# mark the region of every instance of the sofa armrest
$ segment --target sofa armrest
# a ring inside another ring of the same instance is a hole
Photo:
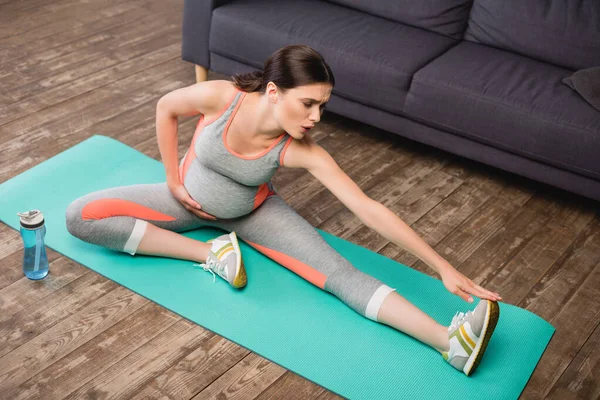
[[[185,0],[184,3],[182,25],[182,59],[210,69],[209,41],[210,29],[213,10],[227,3],[229,0]]]

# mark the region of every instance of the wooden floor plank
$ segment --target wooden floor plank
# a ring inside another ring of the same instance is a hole
[[[595,218],[580,234],[573,243],[564,258],[554,264],[530,291],[524,299],[520,302],[519,306],[527,309],[548,321],[553,320],[580,287],[600,261],[600,214],[596,214]]]
[[[52,274],[50,274],[44,279],[37,281],[30,280],[21,273],[22,278],[10,285],[0,289],[0,323],[9,319],[15,314],[30,306],[37,307],[38,304],[46,301],[46,297],[54,293],[89,271],[88,269],[83,268],[77,263],[65,257],[60,257],[55,260],[50,261],[49,266],[52,270]],[[6,335],[0,335],[0,344]]]
[[[58,0],[54,1],[44,0],[20,0],[9,2],[1,7],[7,12],[0,14],[2,19],[9,22],[9,16],[16,18],[23,17],[27,15],[32,16],[37,16],[59,11],[61,9],[69,8],[75,5],[82,5],[80,1],[76,2],[73,0]]]
[[[201,344],[183,358],[173,363],[171,367],[162,371],[151,379],[147,379],[144,386],[137,383],[127,385],[127,392],[123,393],[123,398],[139,399],[167,397],[171,399],[188,399],[207,387],[220,376],[225,373],[249,354],[248,350],[222,337],[216,335]]]
[[[177,315],[152,302],[147,302],[144,298],[145,305],[100,333],[87,342],[56,361],[35,376],[19,385],[10,394],[15,399],[35,398],[54,399],[61,399],[82,385],[81,384],[94,378],[101,374],[105,377],[108,369],[114,366],[127,355],[128,361],[133,361],[134,357],[130,354],[141,347],[146,346],[151,342],[156,346],[160,346],[161,340],[173,344],[173,339],[185,340],[189,341],[192,337],[185,333],[193,329],[191,323],[182,321]],[[133,376],[123,376],[127,368],[119,368],[119,377],[130,382]],[[160,348],[154,347],[153,358]],[[121,367],[126,365],[121,361]],[[138,300],[144,299],[139,295]],[[131,364],[126,366],[131,369]]]
[[[442,168],[448,161],[450,157],[442,158],[433,158],[419,161],[415,158],[411,159],[409,163],[403,166],[400,171],[393,175],[379,184],[364,192],[369,197],[388,207],[397,200],[401,195],[405,194],[428,175]],[[364,225],[348,208],[344,208],[322,223],[317,226],[318,228],[345,239]],[[302,216],[308,218],[307,214]]]
[[[2,18],[7,18],[10,16],[17,15],[17,11],[23,8],[30,6],[30,4],[43,2],[49,0],[0,0],[0,6],[2,6],[2,10],[6,10],[4,14],[2,14]]]
[[[474,253],[512,218],[515,212],[520,207],[516,203],[508,201],[504,197],[496,196],[491,198],[480,206],[462,223],[453,230],[448,233],[440,242],[435,245],[434,250],[454,267],[457,268]],[[408,265],[417,270],[427,273],[432,269],[421,260],[417,260],[414,256],[408,260],[400,259],[403,264]],[[509,194],[511,189],[507,187],[504,193]]]
[[[31,30],[54,23],[59,14],[61,19],[65,20],[71,20],[76,19],[79,13],[83,12],[81,1],[75,0],[58,0],[55,2],[48,2],[36,11],[37,7],[34,6],[19,13],[11,13],[12,19],[9,24],[3,24],[0,28],[0,39],[18,35],[26,33]]]
[[[24,258],[23,243],[19,236],[19,239],[15,241],[14,247],[16,250],[11,254],[3,256],[0,260],[0,291],[6,287],[14,283],[24,277],[23,264]],[[50,264],[62,256],[50,248],[46,248],[47,258]],[[0,222],[0,230],[5,229],[12,230],[12,228]],[[3,249],[4,244],[0,243],[0,250]],[[0,302],[3,300],[0,294]],[[14,222],[18,222],[17,218]],[[16,232],[15,230],[16,235],[20,235]],[[12,246],[6,246],[7,248]]]
[[[237,364],[192,398],[194,400],[205,400],[219,398],[256,398],[271,385],[281,377],[287,370],[259,356],[254,353],[250,353]]]
[[[0,329],[3,334],[3,345],[0,349],[0,357],[4,357],[25,344],[32,339],[41,335],[48,329],[56,325],[104,295],[118,287],[117,283],[104,281],[98,274],[89,274],[90,270],[80,266],[81,276],[75,279],[72,283],[61,288],[46,296],[43,303],[33,304],[14,314],[9,316],[1,322]],[[72,262],[71,260],[61,259],[56,262]]]
[[[505,225],[498,230],[469,257],[459,265],[455,265],[462,273],[470,277],[477,283],[483,285],[488,285],[502,269],[506,263],[510,262],[521,249],[536,235],[540,232],[551,217],[543,211],[553,212],[553,210],[558,210],[558,206],[546,201],[542,198],[537,197],[528,201],[509,218]]]
[[[80,116],[85,112],[91,111],[104,105],[106,109],[106,101],[112,96],[128,93],[133,96],[128,90],[144,88],[150,88],[150,85],[161,85],[160,78],[184,70],[186,66],[182,61],[172,57],[173,54],[161,52],[152,54],[156,59],[145,69],[136,72],[102,86],[91,92],[86,92],[46,108],[28,118],[21,118],[0,127],[0,133],[2,134],[3,146],[10,153],[23,148],[19,134],[13,133],[13,129],[20,129],[20,132],[27,132],[32,138],[36,138],[34,134],[40,131],[49,125],[60,127],[66,125],[67,119],[76,116]],[[167,86],[172,83],[162,81],[162,85]],[[139,105],[142,101],[138,100],[134,105]],[[85,120],[89,123],[95,120]],[[116,105],[109,108],[118,108]],[[143,94],[148,93],[144,90]]]
[[[493,180],[479,177],[475,176],[466,177],[463,183],[424,215],[419,217],[416,221],[411,224],[411,228],[417,232],[428,244],[433,245],[438,243],[464,221],[483,204],[491,198],[499,193],[503,188],[501,184]],[[441,170],[447,175],[451,175],[445,168]],[[414,217],[409,220],[416,220]]]
[[[50,23],[52,14],[58,8],[65,7],[73,9],[73,0],[58,0],[55,2],[42,2],[38,5],[33,3],[27,4],[21,7],[18,4],[14,3],[3,6],[7,11],[0,14],[2,25],[0,25],[0,39],[26,33],[28,30],[35,29],[36,26],[42,26]],[[71,10],[70,16],[73,15]]]
[[[445,237],[459,226],[483,204],[502,190],[503,186],[495,180],[483,179],[476,175],[468,176],[462,173],[454,176],[466,179],[461,185],[427,213],[411,224],[411,228],[429,245],[434,247]],[[365,244],[371,249],[389,258],[398,260],[406,265],[413,265],[418,261],[417,257],[404,250],[395,244],[383,239],[374,232],[365,237]],[[450,175],[454,175],[452,171],[453,163],[441,170]],[[397,215],[403,217],[402,210]],[[382,243],[387,243],[382,247]],[[433,273],[430,269],[428,273]]]
[[[369,144],[362,141],[351,147],[345,153],[349,156],[336,160],[341,169],[362,189],[369,184],[368,176],[370,171],[374,171],[381,167],[384,168],[391,165],[394,161],[391,157],[384,157],[388,154],[384,150],[392,144],[384,142]],[[301,191],[299,196],[290,197],[286,201],[295,209],[304,215],[310,216],[309,222],[314,225],[328,219],[329,215],[335,214],[339,209],[330,209],[328,206],[322,207],[323,204],[331,205],[332,201],[338,202],[341,206],[338,199],[330,192],[315,178],[310,174],[309,180],[310,184]],[[358,150],[365,145],[365,150],[359,152]]]
[[[66,25],[72,24],[93,13],[102,13],[107,4],[106,0],[95,1],[67,0],[56,0],[58,1],[46,2],[46,4],[40,7],[33,5],[31,7],[14,12],[8,11],[0,14],[6,18],[0,26],[0,40],[13,40],[20,35],[31,35],[30,31],[38,31],[34,34],[36,38],[44,37],[44,33],[38,32],[43,29],[52,30],[55,23],[59,21]],[[144,14],[143,9],[150,9],[154,11],[168,11],[183,5],[181,2],[164,2],[152,1],[140,7],[140,14]],[[111,18],[111,12],[104,13],[104,17]]]
[[[0,39],[0,64],[20,58],[30,57],[36,53],[52,49],[86,36],[92,35],[128,22],[132,22],[143,17],[137,7],[153,4],[144,0],[134,0],[124,3],[114,0],[108,0],[104,3],[96,3],[96,8],[88,8],[86,12],[74,21],[67,17],[67,24],[63,19],[56,20],[51,24],[34,29],[22,34]]]
[[[505,265],[499,271],[490,282],[491,286],[502,290],[504,299],[512,304],[519,304],[530,290],[552,266],[571,245],[579,233],[593,219],[593,214],[589,212],[584,212],[577,209],[562,207],[554,218],[550,219],[538,233]]]
[[[124,59],[119,62],[111,61],[112,65],[108,67],[51,88],[46,88],[29,97],[0,108],[0,125],[3,125],[32,113],[40,111],[52,105],[68,100],[74,97],[102,87],[136,73],[143,71],[153,65],[168,61],[176,51],[178,45],[174,44],[164,46],[165,40],[164,35],[143,44],[138,49],[148,53],[142,54],[136,51],[137,57],[130,59]],[[129,50],[137,50],[136,47],[127,49]]]
[[[22,265],[24,260],[24,252],[16,250],[13,254],[5,256],[4,258],[0,259],[0,290],[12,284],[22,278],[24,274]],[[48,261],[51,262],[49,254],[57,254],[47,247]],[[0,227],[7,227],[7,226],[0,222]],[[2,300],[0,295],[0,302]]]
[[[575,356],[585,344],[597,326],[600,318],[600,263],[599,263],[556,317],[550,321],[556,329],[555,333],[523,393],[524,398],[544,398],[570,364]]]
[[[166,92],[176,85],[181,85],[175,78],[183,73],[186,67],[181,60],[174,60],[160,64],[145,71],[132,75],[113,84],[107,85],[82,98],[77,96],[53,108],[58,112],[64,110],[67,115],[65,119],[49,122],[29,130],[27,134],[30,141],[24,144],[18,136],[2,146],[9,149],[8,154],[14,155],[0,164],[0,181],[6,180],[10,175],[19,173],[38,164],[47,158],[47,154],[55,154],[65,148],[59,147],[59,143],[64,143],[68,137],[75,137],[81,131],[85,130],[90,134],[94,132],[94,125],[104,120],[125,112],[153,99]],[[105,100],[114,96],[116,100],[111,103]],[[31,148],[40,148],[37,152],[31,154]],[[51,113],[51,109],[45,109],[41,114]],[[75,108],[74,112],[68,112],[69,106]],[[47,142],[52,137],[52,142]]]
[[[353,132],[354,140],[342,142],[347,145],[343,150],[338,148],[333,149],[327,146],[328,139],[324,138],[319,144],[329,152],[334,154],[340,151],[341,155],[336,160],[341,169],[365,192],[383,183],[388,179],[388,175],[393,174],[407,165],[412,157],[411,151],[415,150],[417,146],[387,134],[373,132],[373,128],[367,129],[359,124],[348,124],[342,125],[337,123],[338,129]],[[304,172],[302,176],[294,176],[294,192],[288,192],[286,187],[278,192],[286,201],[312,224],[317,226],[344,208],[343,204],[319,182],[311,175]],[[357,128],[364,130],[367,134],[360,132]],[[329,121],[323,121],[326,127]]]
[[[4,72],[2,79],[5,93],[9,93],[10,97],[5,101],[5,105],[20,101],[38,93],[101,70],[153,50],[159,49],[172,43],[180,33],[177,24],[173,23],[165,25],[161,17],[150,15],[138,24],[125,24],[75,42],[63,55],[48,55],[52,50],[38,54],[37,57],[27,58],[20,66],[10,62],[4,64],[0,70],[0,74]],[[140,46],[140,45],[153,39],[154,46]],[[121,38],[135,36],[133,40],[125,40]]]
[[[275,399],[298,400],[319,398],[325,391],[330,392],[318,385],[313,383],[290,371],[288,371],[284,374],[259,396],[255,398],[259,400]],[[335,398],[340,398],[337,395]]]
[[[461,190],[464,184],[432,210],[433,214],[425,216],[415,223],[414,229],[423,229],[424,239],[429,235],[425,227],[430,223],[430,219],[438,215],[447,215],[451,217],[442,230],[438,230],[435,239],[428,243],[439,253],[437,246],[451,246],[456,242],[462,242],[456,238],[466,231],[469,235],[476,234],[479,242],[478,247],[485,239],[481,235],[490,235],[489,226],[484,226],[486,219],[488,224],[495,222],[489,219],[495,214],[503,217],[504,221],[510,220],[510,216],[500,208],[494,208],[494,204],[502,204],[510,210],[517,208],[524,202],[533,195],[531,191],[525,190],[521,187],[503,183],[502,180],[496,180],[492,183],[473,178],[473,182],[479,182],[480,189],[485,190],[487,194],[478,194],[472,205],[463,208],[464,190],[469,191],[467,187]],[[390,242],[380,253],[386,256],[430,275],[433,271],[413,255]],[[460,266],[460,261],[453,260],[451,264],[455,267]],[[443,251],[448,254],[452,253],[452,249],[444,249]],[[458,205],[453,196],[459,196]],[[434,228],[441,223],[435,222]],[[442,167],[443,172],[449,167]],[[472,179],[467,177],[467,184]]]
[[[120,360],[68,394],[64,399],[93,398],[106,398],[111,397],[128,398],[126,394],[131,392],[130,386],[138,387],[167,368],[173,363],[177,363],[197,347],[214,337],[214,333],[184,319],[180,319],[163,331],[128,354],[122,354]],[[150,333],[154,329],[148,329]]]
[[[0,225],[0,260],[12,254],[19,249],[22,245],[22,240],[18,231],[4,224]],[[19,217],[15,213],[15,221],[19,221]]]
[[[183,66],[183,62],[177,60],[180,49],[176,49],[176,44],[153,47],[140,49],[146,56],[136,60],[82,79],[75,81],[74,92],[63,94],[63,98],[57,96],[55,92],[48,94],[42,92],[38,94],[33,105],[40,102],[43,107],[37,106],[37,110],[43,109],[43,111],[33,114],[34,118],[21,118],[0,127],[0,141],[5,142],[18,137],[15,128],[21,132],[27,132],[46,123],[63,119],[66,115],[71,114],[80,110],[88,105],[84,100],[93,101],[103,101],[111,94],[111,90],[121,85],[126,86],[147,77],[152,78],[151,74],[156,70],[156,66],[160,66],[159,71],[171,65],[162,65],[170,59]],[[1,114],[7,115],[16,110],[9,109]],[[25,102],[23,108],[33,106]],[[97,89],[92,93],[86,93],[92,89]],[[84,103],[78,107],[72,107],[79,103]],[[175,30],[171,30],[169,34],[175,34]],[[12,151],[10,146],[5,148]],[[162,73],[168,73],[168,69]]]
[[[597,377],[600,370],[600,322],[592,334],[565,371],[558,380],[549,393],[549,398],[554,399],[596,399],[600,398],[600,379]]]
[[[388,206],[391,211],[404,222],[410,226],[427,214],[461,186],[465,183],[458,178],[441,171],[436,171],[428,175],[428,176],[403,195],[396,201]],[[391,240],[382,236],[372,228],[363,224],[360,228],[346,238],[348,240],[377,252],[384,248]]]
[[[14,388],[54,363],[58,359],[79,347],[149,302],[149,301],[123,287],[117,287],[84,309],[66,318],[0,358],[0,384],[5,392],[10,393]],[[103,286],[117,285],[113,282],[104,282]],[[14,324],[17,329],[24,325]]]

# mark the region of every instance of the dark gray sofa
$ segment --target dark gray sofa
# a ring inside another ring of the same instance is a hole
[[[336,85],[327,108],[331,111],[429,145],[600,201],[600,113],[561,80],[578,70],[600,65],[600,1],[596,0],[376,0],[229,0],[184,0],[182,59],[226,75],[262,69],[264,60],[280,47],[291,44],[308,44],[322,54],[336,75]]]

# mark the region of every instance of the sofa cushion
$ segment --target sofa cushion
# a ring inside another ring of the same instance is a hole
[[[411,0],[327,0],[345,6],[409,25],[422,28],[449,36],[457,39],[461,39],[465,30],[471,6],[472,0],[421,0],[417,1]]]
[[[465,36],[466,40],[477,42],[512,51],[534,58],[568,68],[581,69],[600,65],[600,0],[581,0],[577,1],[567,0],[474,0]]]
[[[326,2],[314,1],[253,0],[249,1],[235,1],[213,10],[209,47],[211,52],[262,69],[265,61],[273,52],[286,45],[295,44],[306,44],[320,52],[332,69],[336,79],[335,94],[360,103],[396,113],[401,111],[413,73],[457,42],[443,35],[415,28]]]
[[[405,105],[404,112],[420,121],[510,152],[600,180],[600,164],[597,159],[600,152],[600,113],[561,81],[565,77],[571,75],[572,71],[534,60],[516,54],[469,42],[463,42],[417,72],[414,77]]]

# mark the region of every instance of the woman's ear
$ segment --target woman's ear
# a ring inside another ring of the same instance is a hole
[[[266,92],[270,102],[272,103],[276,103],[277,99],[277,86],[271,81],[269,81],[266,88]]]

